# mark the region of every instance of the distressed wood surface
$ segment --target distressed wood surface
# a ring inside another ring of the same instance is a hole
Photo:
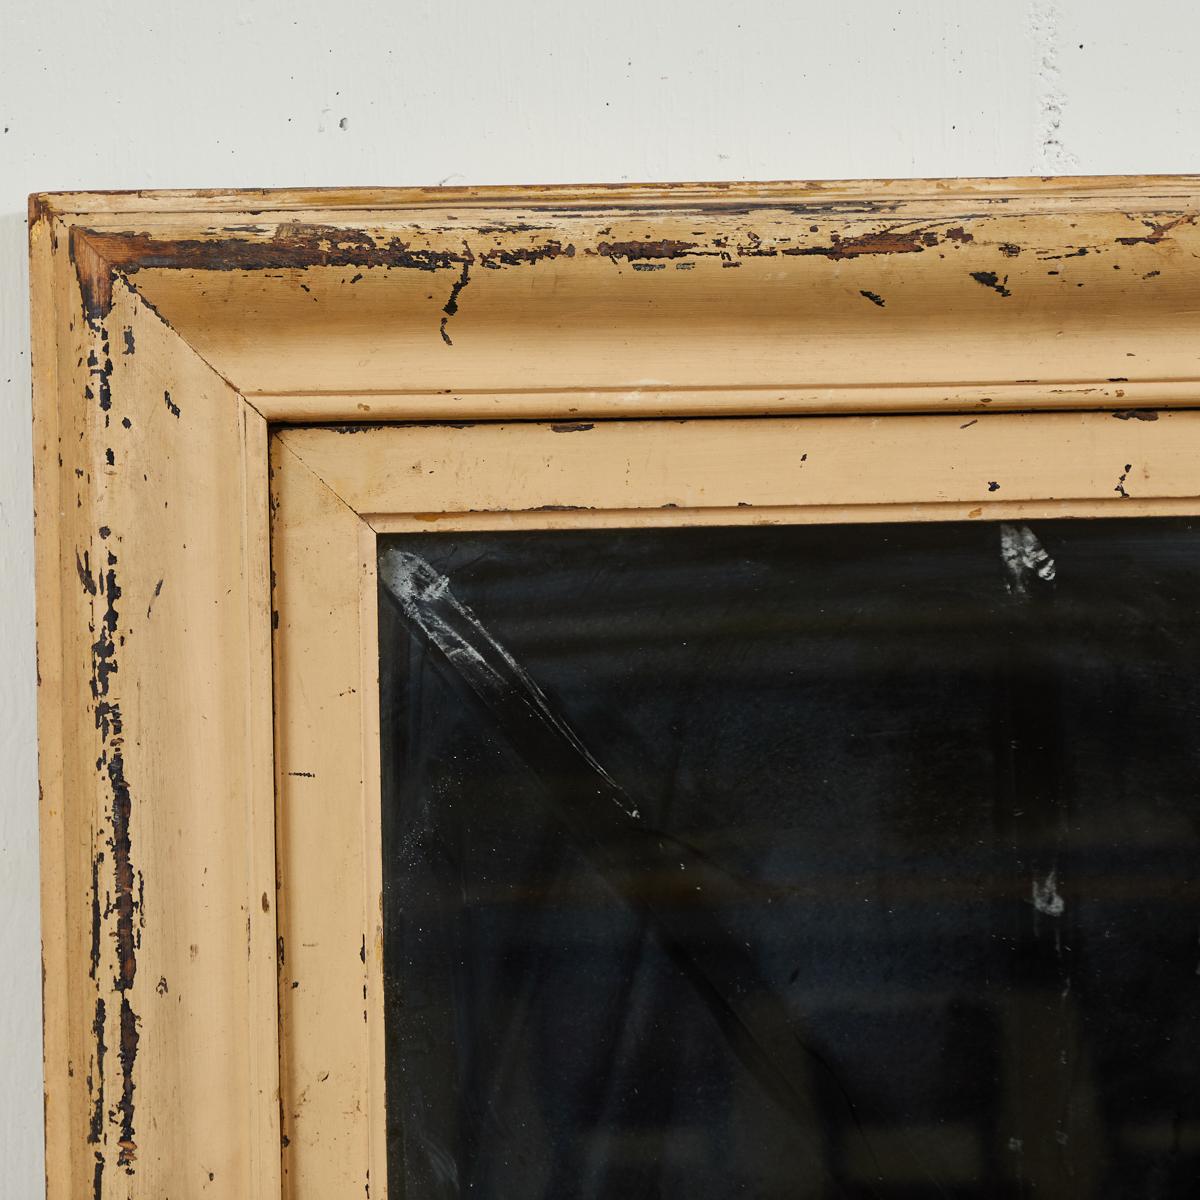
[[[368,1067],[380,1034],[370,1018],[378,967],[369,950],[371,878],[352,880],[353,910],[316,906],[297,890],[295,821],[305,812],[294,732],[279,756],[285,948],[296,946],[284,1006],[284,1093],[279,1092],[274,763],[268,560],[267,424],[486,419],[498,427],[320,435],[288,429],[278,443],[336,495],[337,552],[362,585],[366,513],[374,528],[681,522],[1194,510],[1195,413],[1200,377],[1192,336],[1200,273],[1199,180],[1183,177],[543,188],[81,194],[33,197],[32,217],[48,1175],[50,1200],[280,1195],[280,1107],[297,1137],[284,1148],[290,1186],[332,1198],[381,1192],[380,1083]],[[371,599],[348,589],[334,604],[347,660],[314,659],[370,696]],[[334,973],[322,983],[302,929],[310,921],[328,923],[335,956],[356,932],[354,990]],[[370,713],[310,700],[314,746],[328,772],[352,769],[314,741],[328,713],[370,747]],[[358,846],[339,847],[369,867],[371,755],[353,755]],[[895,414],[881,420],[799,417],[770,429],[717,420],[682,426],[634,418],[867,413]],[[321,1038],[349,1046],[359,1061],[321,1081]],[[302,594],[279,610],[285,644],[309,627]],[[533,417],[570,428],[515,426]]]
[[[283,193],[273,208],[270,196],[200,195],[193,200],[125,197],[110,210],[74,218],[76,253],[95,304],[102,307],[114,276],[124,276],[207,361],[273,420],[528,416],[961,409],[975,407],[1125,407],[1192,403],[1200,373],[1189,339],[1200,249],[1196,179],[1176,177],[1127,180],[1009,180],[556,189],[455,189],[371,193]],[[69,208],[89,201],[65,196],[44,202]]]
[[[278,942],[280,1014],[283,1029],[281,1094],[284,1194],[290,1200],[383,1195],[386,1177],[382,1120],[383,1041],[381,875],[378,780],[378,657],[375,621],[374,537],[359,517],[276,438],[272,455],[274,600],[279,617],[275,638],[277,817],[281,909]]]
[[[264,420],[121,282],[104,314],[85,315],[67,255],[53,253],[54,228],[35,229],[38,298],[37,505],[45,963],[47,1163],[49,1196],[106,1200],[202,1195],[238,1198],[278,1193],[277,1020],[275,998],[266,431]]]
[[[1135,501],[1185,503],[1200,497],[1200,411],[1168,411],[1152,414],[1110,413],[1008,414],[619,422],[483,423],[465,427],[409,426],[352,427],[344,432],[296,428],[279,435],[338,495],[370,521],[406,516],[427,527],[470,514],[639,513],[644,510],[742,513],[746,520],[778,519],[777,509],[833,509],[841,513],[901,510],[956,505],[977,516],[992,515],[991,504],[1041,504],[1066,516],[1075,505],[1096,513],[1100,504],[1119,514]]]

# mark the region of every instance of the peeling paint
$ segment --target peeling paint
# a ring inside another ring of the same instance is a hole
[[[936,231],[916,229],[903,230],[896,227],[890,227],[878,231],[845,238],[836,232],[832,233],[828,245],[783,248],[778,252],[787,256],[821,256],[839,260],[850,259],[866,255],[876,255],[918,253],[938,245],[940,239]]]
[[[89,1077],[89,1087],[92,1092],[92,1107],[87,1138],[89,1144],[98,1145],[102,1142],[105,1102],[105,1058],[107,1051],[105,1036],[106,1007],[103,997],[97,997],[95,1007],[92,1029],[95,1046],[95,1059],[94,1074]]]
[[[1141,222],[1150,232],[1144,235],[1136,236],[1123,236],[1115,239],[1118,244],[1129,246],[1141,244],[1148,244],[1152,245],[1162,241],[1169,233],[1182,224],[1194,224],[1197,214],[1191,213],[1184,213],[1176,216],[1172,219],[1161,221],[1143,218]]]
[[[972,278],[982,285],[995,291],[1002,297],[1010,297],[1012,293],[1007,287],[1008,275],[1001,279],[994,271],[974,271],[970,273]]]
[[[109,549],[104,571],[97,573],[94,593],[105,605],[96,623],[96,639],[92,646],[92,676],[90,685],[94,706],[94,717],[101,744],[97,765],[111,796],[107,844],[112,857],[113,894],[103,916],[116,915],[113,937],[117,956],[112,987],[120,994],[118,1058],[121,1070],[120,1094],[112,1114],[119,1127],[117,1165],[131,1175],[136,1157],[134,1091],[134,1068],[139,1043],[138,1018],[128,998],[137,976],[137,952],[144,901],[140,872],[133,867],[131,848],[132,795],[125,773],[123,723],[120,705],[111,698],[112,677],[119,672],[117,658],[119,614],[117,606],[123,595],[116,574],[118,559]],[[97,1006],[97,1061],[102,1061],[106,1011]],[[99,871],[106,860],[103,852],[97,852],[93,860],[98,907]]]
[[[465,245],[460,249],[420,248],[398,236],[378,240],[363,230],[290,222],[279,225],[270,239],[229,238],[160,240],[148,233],[134,232],[116,234],[72,227],[70,253],[79,281],[85,318],[97,330],[111,309],[113,280],[119,275],[126,279],[140,270],[153,268],[222,271],[282,270],[324,266],[409,269],[432,272],[460,268],[475,262],[485,268],[529,265],[559,257],[574,258],[576,247],[553,238],[529,247],[496,246],[477,252]]]
[[[440,333],[443,340],[447,345],[454,345],[447,331],[447,325],[450,319],[457,314],[459,303],[459,298],[463,290],[468,286],[470,279],[469,273],[470,269],[471,257],[465,257],[462,266],[460,275],[452,287],[449,297],[443,308],[443,316],[440,323]],[[464,247],[465,255],[470,256],[469,248]]]
[[[119,1149],[117,1162],[129,1175],[133,1174],[132,1165],[136,1159],[137,1144],[134,1139],[134,1097],[135,1086],[133,1073],[140,1037],[138,1030],[139,1020],[129,1003],[128,995],[122,995],[120,1014],[120,1037],[119,1056],[122,1072],[122,1091],[116,1107],[120,1125]]]
[[[599,242],[595,250],[596,254],[616,260],[621,259],[631,262],[638,261],[680,258],[700,250],[699,243],[668,239],[662,240]]]

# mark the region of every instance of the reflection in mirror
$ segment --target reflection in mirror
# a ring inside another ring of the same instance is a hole
[[[1078,1197],[1192,1197],[1200,1170],[1200,929],[1198,776],[1200,529],[1188,519],[560,531],[385,536],[379,540],[389,1187],[396,1196],[510,1198]]]

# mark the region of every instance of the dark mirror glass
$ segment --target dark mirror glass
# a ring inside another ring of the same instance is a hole
[[[379,539],[389,1187],[408,1200],[881,1197],[1193,1197],[1200,1193],[1200,927],[1198,859],[1200,529],[1189,519],[1104,520],[406,535]]]

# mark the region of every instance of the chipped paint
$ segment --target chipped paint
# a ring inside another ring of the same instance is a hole
[[[1150,232],[1144,235],[1122,236],[1115,239],[1118,244],[1129,246],[1144,244],[1154,245],[1164,240],[1168,234],[1183,224],[1193,224],[1198,216],[1194,213],[1183,213],[1170,219],[1157,221],[1143,217],[1141,222]]]
[[[111,986],[120,996],[118,1027],[119,1096],[109,1116],[118,1128],[116,1165],[132,1175],[137,1149],[135,1138],[134,1070],[139,1044],[138,1017],[128,998],[137,975],[137,952],[144,909],[144,881],[133,865],[131,839],[132,795],[125,773],[123,716],[119,703],[113,699],[112,680],[119,672],[117,653],[120,638],[118,602],[123,598],[117,575],[118,559],[111,549],[106,549],[104,569],[91,573],[89,551],[76,552],[76,563],[84,593],[104,607],[95,621],[90,688],[100,745],[97,767],[107,787],[110,799],[106,843],[111,859],[112,892],[105,906],[100,905],[100,871],[108,862],[104,851],[98,849],[93,856],[93,925],[92,978],[99,973],[101,925],[114,916],[115,971]],[[108,1011],[102,997],[98,997],[93,1031],[97,1067],[90,1141],[102,1145],[108,1144],[102,1119],[105,1083],[103,1068]],[[100,1178],[109,1158],[98,1150],[97,1174]],[[110,540],[111,530],[103,526],[99,532],[102,540]]]
[[[1122,472],[1119,476],[1116,484],[1113,490],[1123,499],[1129,499],[1130,495],[1125,486],[1127,480],[1133,464],[1126,463]]]
[[[1012,293],[1007,287],[1008,279],[1007,275],[1001,279],[995,271],[971,271],[971,277],[982,285],[996,292],[1003,297],[1010,297]]]
[[[460,275],[452,287],[449,297],[443,308],[443,316],[440,323],[440,333],[443,340],[447,345],[454,345],[447,331],[447,325],[450,319],[457,314],[459,303],[459,297],[470,281],[470,257],[464,257]],[[469,256],[470,252],[468,248],[464,247],[465,255]]]
[[[882,255],[919,253],[938,245],[941,239],[936,231],[925,229],[905,229],[898,227],[889,227],[881,230],[847,237],[835,231],[831,235],[828,244],[823,245],[782,248],[779,253],[789,256],[819,256],[837,260],[851,259],[866,255]],[[964,239],[947,233],[944,239],[959,243]]]
[[[104,1082],[105,1078],[105,1058],[107,1051],[105,1036],[106,1006],[103,997],[97,996],[92,1027],[95,1048],[94,1069],[88,1078],[88,1084],[93,1100],[87,1139],[89,1144],[98,1146],[101,1142],[103,1135],[105,1100]]]
[[[667,259],[676,259],[702,250],[699,243],[672,239],[660,239],[640,241],[601,241],[597,244],[594,253],[614,260],[623,259],[630,262]]]

